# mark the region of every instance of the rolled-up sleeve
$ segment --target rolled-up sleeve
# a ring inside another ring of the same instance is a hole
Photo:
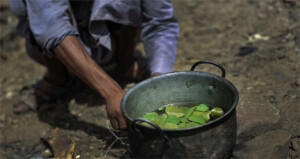
[[[172,72],[175,61],[177,52],[177,41],[179,34],[179,27],[176,19],[174,13],[172,3],[168,0],[144,0],[142,4],[143,14],[143,26],[141,34],[141,39],[144,45],[146,54],[149,60],[150,64],[150,69],[151,73],[163,73]]]
[[[34,36],[37,43],[44,51],[47,55],[52,56],[51,49],[57,45],[68,35],[78,35],[76,28],[72,26],[68,14],[71,14],[67,0],[26,0],[26,4],[29,23],[30,28]]]

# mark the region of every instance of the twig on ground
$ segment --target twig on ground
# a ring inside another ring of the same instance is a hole
[[[125,145],[126,147],[126,143],[122,140],[124,139],[128,139],[128,137],[119,137],[111,130],[109,125],[109,121],[107,119],[107,126],[110,133],[116,138],[111,145],[110,145],[105,153],[104,157],[106,157],[108,152],[109,152],[112,146],[118,141],[120,141],[122,145]]]

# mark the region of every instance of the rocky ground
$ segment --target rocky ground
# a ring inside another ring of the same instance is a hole
[[[300,5],[298,1],[289,0],[241,1],[217,1],[179,0],[173,2],[175,10],[181,29],[175,71],[189,70],[192,64],[199,60],[210,60],[220,63],[226,68],[227,74],[226,78],[232,82],[239,90],[240,98],[237,110],[238,136],[233,158],[300,158],[300,74],[299,68],[300,52],[300,27],[299,23]],[[103,158],[106,154],[107,158],[119,158],[127,154],[127,148],[118,140],[112,147],[111,145],[116,139],[109,130],[106,118],[105,107],[101,98],[88,88],[83,88],[79,93],[67,95],[66,99],[54,105],[55,109],[39,115],[33,113],[17,116],[12,113],[12,104],[16,99],[19,90],[24,86],[34,83],[42,77],[45,69],[27,57],[24,46],[24,40],[17,36],[14,31],[15,21],[8,9],[6,1],[1,1],[0,29],[1,33],[1,54],[0,101],[1,105],[0,118],[0,158],[29,158],[51,156],[50,148],[58,153],[69,152],[61,155],[73,154],[73,158]],[[221,74],[218,70],[211,66],[203,65],[196,70]],[[121,132],[115,132],[118,136],[127,137]],[[137,48],[142,51],[142,45]],[[125,87],[133,86],[130,84]]]

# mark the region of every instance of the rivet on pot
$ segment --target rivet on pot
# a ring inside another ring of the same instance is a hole
[[[187,88],[190,88],[192,86],[190,82],[187,82],[186,85]]]

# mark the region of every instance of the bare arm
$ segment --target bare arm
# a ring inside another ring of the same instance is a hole
[[[114,129],[126,129],[126,124],[120,108],[120,102],[124,94],[124,92],[117,82],[116,82],[98,66],[96,62],[90,57],[85,49],[79,41],[76,36],[68,36],[57,46],[53,50],[57,58],[69,69],[77,76],[81,79],[93,89],[97,92],[103,96],[106,102],[108,116]]]

